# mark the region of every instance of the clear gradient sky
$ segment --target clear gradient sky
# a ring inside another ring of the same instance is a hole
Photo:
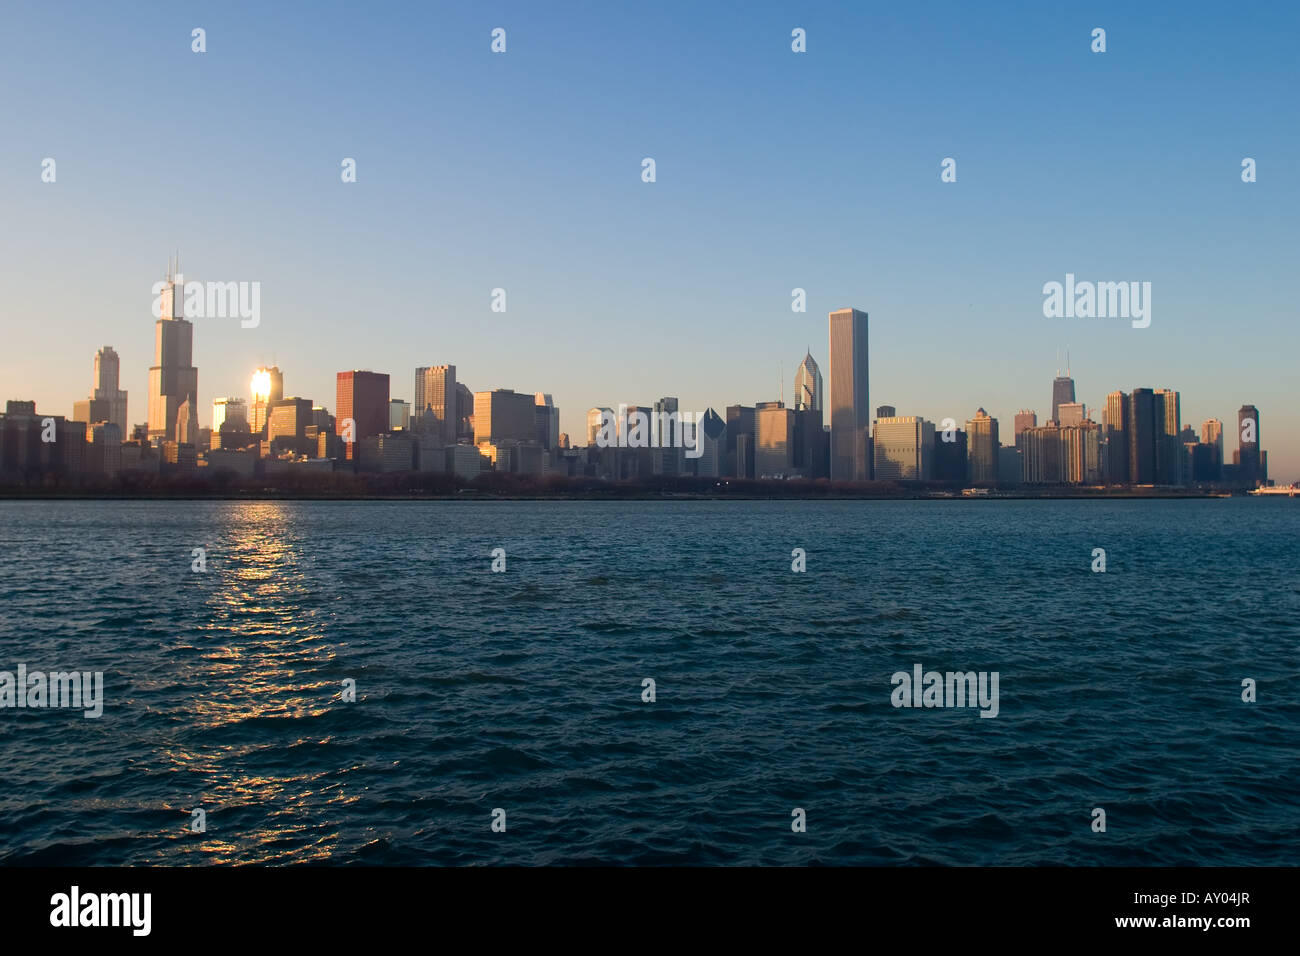
[[[1179,389],[1184,425],[1217,416],[1232,428],[1240,404],[1256,404],[1274,479],[1300,480],[1300,414],[1296,394],[1300,150],[1297,4],[688,3],[50,4],[5,2],[0,12],[0,398],[36,399],[39,410],[65,414],[90,391],[93,353],[107,343],[119,351],[131,422],[144,421],[153,342],[152,287],[176,247],[187,279],[262,282],[261,326],[242,330],[236,320],[197,320],[194,340],[203,425],[213,396],[247,396],[251,370],[272,361],[284,370],[285,391],[334,408],[336,371],[361,367],[391,373],[394,397],[412,399],[414,367],[452,362],[469,388],[552,392],[566,432],[583,435],[586,408],[677,395],[684,410],[776,399],[784,369],[786,396],[807,345],[827,375],[827,312],[850,305],[870,313],[870,403],[963,423],[981,405],[1001,421],[1006,441],[1020,407],[1048,417],[1057,349],[1069,346],[1079,396],[1099,420],[1107,391],[1143,386]],[[1087,280],[1152,282],[1152,325],[1138,330],[1122,319],[1044,319],[1042,285],[1070,273]],[[507,53],[489,52],[492,28],[507,29]],[[957,183],[940,183],[942,158],[957,159]],[[507,313],[489,311],[492,288],[507,289]],[[790,52],[792,28],[807,30],[808,53]],[[357,183],[340,182],[342,158],[357,159]],[[791,313],[792,288],[807,289],[808,312]],[[1258,182],[1241,182],[1242,157],[1258,161]],[[42,158],[57,159],[57,183],[41,183]],[[1091,30],[1107,29],[1107,53],[1091,53]],[[206,29],[207,53],[191,53],[192,28]],[[641,159],[656,159],[657,183],[641,182]]]

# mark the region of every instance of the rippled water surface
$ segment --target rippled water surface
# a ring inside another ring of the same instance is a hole
[[[107,703],[98,721],[69,710],[0,709],[0,863],[67,864],[360,862],[377,864],[582,863],[1295,864],[1300,861],[1300,577],[1300,503],[1236,499],[1192,501],[680,502],[0,502],[0,668],[103,670]],[[926,669],[1000,672],[999,716],[981,720],[976,709],[894,709],[890,675],[920,662]],[[189,833],[190,810],[206,809],[207,833]],[[792,808],[807,810],[807,833],[791,833]],[[1107,833],[1090,831],[1092,808],[1106,808]],[[1242,703],[1242,679],[1258,681],[1258,703]],[[791,573],[794,547],[807,549],[807,573]],[[207,573],[190,570],[194,547],[207,549]],[[1090,571],[1094,547],[1107,550],[1107,573]],[[505,548],[506,573],[491,573],[491,550]],[[489,827],[496,807],[507,810],[505,834]],[[656,680],[657,701],[642,702],[642,679]],[[356,680],[357,702],[339,699],[347,678]]]

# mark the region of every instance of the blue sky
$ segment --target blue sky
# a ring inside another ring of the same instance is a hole
[[[201,398],[247,394],[251,370],[272,360],[284,370],[286,391],[334,407],[334,372],[364,367],[391,373],[394,396],[410,399],[415,365],[453,363],[468,386],[552,392],[567,432],[581,435],[586,408],[677,395],[684,410],[775,399],[808,347],[827,373],[827,311],[851,305],[870,313],[871,401],[911,414],[965,421],[981,405],[1005,422],[1022,406],[1047,416],[1057,351],[1069,347],[1080,399],[1098,410],[1109,390],[1144,386],[1180,389],[1184,423],[1233,419],[1241,403],[1256,403],[1274,478],[1300,480],[1300,412],[1295,401],[1299,70],[1293,48],[1300,12],[1294,4],[1070,4],[664,3],[642,4],[5,4],[0,11],[0,275],[4,283],[0,391],[65,415],[88,391],[94,350],[109,343],[120,352],[132,421],[143,421],[152,344],[151,287],[177,247],[187,279],[262,282],[261,325],[199,319],[194,336]],[[1070,272],[1082,280],[1152,282],[1152,326],[1135,330],[1123,319],[1045,319],[1041,286]],[[957,159],[957,183],[939,182],[942,158]],[[807,30],[808,53],[790,52],[792,28]],[[508,312],[490,312],[491,289],[506,288]],[[490,52],[492,28],[507,29],[507,53]],[[1092,28],[1107,29],[1107,53],[1090,52]],[[342,158],[357,159],[357,183],[340,182]],[[1242,157],[1258,161],[1258,182],[1240,181]],[[807,313],[790,312],[792,288],[807,289]],[[56,158],[57,183],[40,182],[42,158]],[[192,28],[206,29],[207,53],[191,53]],[[641,159],[656,159],[657,183],[641,182]]]

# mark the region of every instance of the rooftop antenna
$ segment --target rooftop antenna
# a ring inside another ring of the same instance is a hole
[[[1067,377],[1071,377],[1070,363],[1069,352],[1069,348],[1067,345]]]
[[[1060,371],[1059,366],[1059,346],[1057,352],[1057,367],[1056,374],[1058,378]]]

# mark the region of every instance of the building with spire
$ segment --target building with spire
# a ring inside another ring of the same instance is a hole
[[[794,380],[794,401],[793,406],[796,411],[810,411],[815,413],[818,426],[823,422],[823,379],[818,366],[808,350],[805,357],[798,367]]]

